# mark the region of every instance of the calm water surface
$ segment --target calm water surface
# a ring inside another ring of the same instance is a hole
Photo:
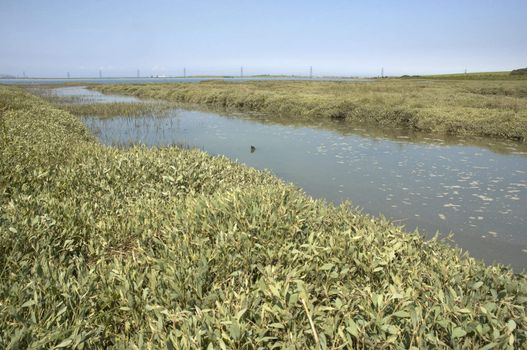
[[[454,242],[475,257],[491,262],[510,264],[518,271],[524,270],[527,266],[527,146],[511,142],[481,139],[464,140],[460,139],[429,138],[402,131],[385,132],[370,128],[358,128],[345,122],[331,121],[305,122],[246,116],[224,116],[214,113],[181,109],[176,109],[163,116],[99,118],[94,116],[84,118],[85,123],[105,144],[122,146],[139,143],[151,146],[178,144],[199,148],[215,155],[223,155],[259,169],[268,169],[278,176],[303,188],[310,195],[337,203],[348,200],[370,214],[387,216],[410,230],[417,228],[430,238],[438,231],[443,234],[454,232]],[[75,95],[102,102],[129,97],[105,96],[97,92],[76,88]],[[59,94],[74,93],[66,87]]]

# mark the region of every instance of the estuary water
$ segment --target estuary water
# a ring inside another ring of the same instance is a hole
[[[418,134],[402,130],[385,131],[335,120],[314,121],[245,115],[227,115],[190,109],[176,108],[161,116],[99,118],[95,116],[84,117],[84,122],[104,144],[122,146],[137,144],[156,146],[175,144],[199,148],[213,155],[223,155],[255,168],[268,170],[284,180],[296,184],[311,196],[336,203],[350,201],[368,214],[383,215],[409,230],[417,229],[426,236],[454,234],[453,242],[473,256],[489,263],[495,262],[510,265],[518,272],[527,268],[527,145],[513,142],[482,139],[449,138]],[[138,102],[136,98],[103,95],[82,87],[54,89],[55,94],[98,102]]]

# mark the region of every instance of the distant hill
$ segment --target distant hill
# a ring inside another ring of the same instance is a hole
[[[434,79],[457,80],[499,80],[522,79],[527,79],[527,68],[510,71],[488,72],[460,73],[452,74],[425,75],[421,76],[403,76],[400,78],[413,79]]]
[[[16,78],[15,76],[4,74],[0,74],[0,79],[12,79]]]
[[[525,75],[523,76],[527,75],[527,68],[523,68],[519,69],[513,70],[509,73],[512,75]]]

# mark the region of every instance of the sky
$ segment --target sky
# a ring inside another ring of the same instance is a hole
[[[311,65],[315,76],[331,75],[348,76],[378,76],[383,68],[385,75],[424,74],[509,70],[527,66],[527,0],[493,0],[309,1],[261,1],[167,1],[154,0],[148,1],[121,0],[59,1],[0,0],[0,73],[18,76],[51,77],[89,77],[99,76],[99,69],[104,77],[139,75],[182,75],[184,67],[188,75],[239,75],[242,66],[245,75],[262,74],[308,75]]]

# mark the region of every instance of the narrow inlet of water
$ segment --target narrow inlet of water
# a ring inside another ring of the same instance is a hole
[[[286,181],[295,183],[312,196],[337,203],[349,200],[369,214],[386,216],[410,230],[417,228],[429,238],[439,231],[442,235],[453,231],[455,243],[473,256],[489,263],[495,262],[510,265],[518,272],[527,268],[527,146],[518,143],[485,139],[464,140],[460,139],[431,138],[402,131],[385,131],[368,128],[359,128],[349,123],[330,120],[315,122],[244,116],[224,116],[216,113],[179,109],[175,109],[162,116],[100,118],[93,116],[82,119],[104,144],[122,146],[141,143],[148,146],[179,145],[199,148],[213,155],[222,155],[259,169],[267,169]],[[120,97],[98,97],[102,99],[112,99]],[[90,99],[97,92],[89,91]],[[82,97],[82,90],[76,94]]]

